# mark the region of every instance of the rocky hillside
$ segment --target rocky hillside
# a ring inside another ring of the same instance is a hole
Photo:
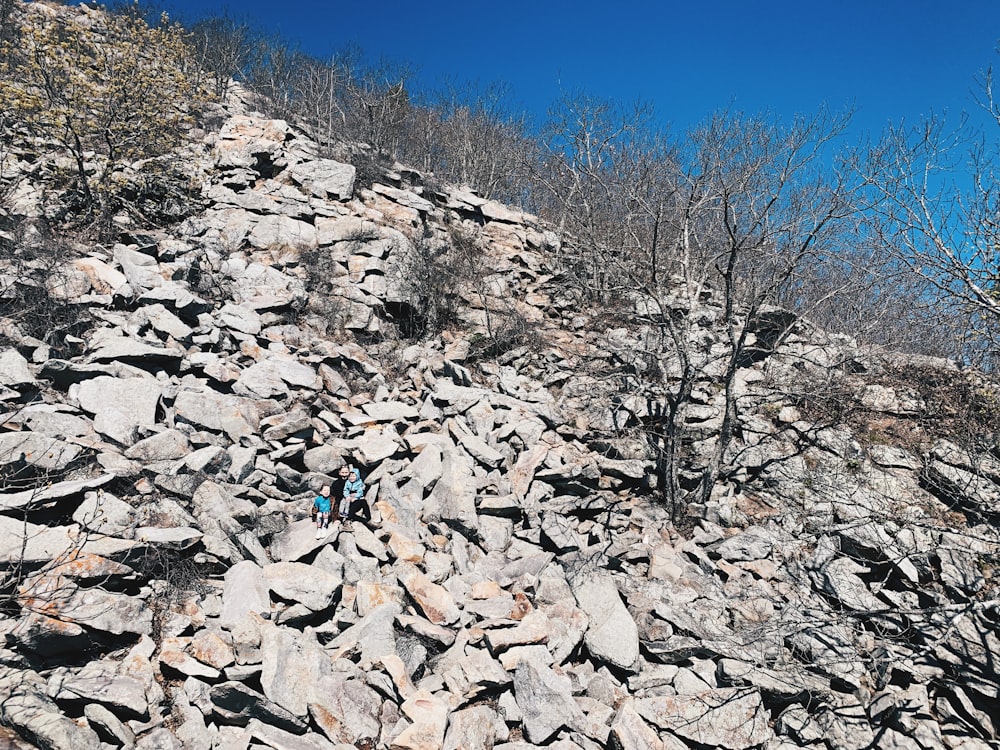
[[[995,415],[995,389],[950,365],[871,352],[800,323],[791,335],[762,349],[738,374],[738,422],[727,479],[676,527],[656,500],[646,443],[615,425],[646,407],[617,399],[614,375],[628,368],[639,331],[608,327],[569,293],[559,268],[559,238],[532,217],[399,168],[362,187],[353,166],[316,157],[317,148],[286,122],[265,119],[234,104],[187,156],[205,207],[167,231],[124,230],[119,244],[62,243],[62,252],[0,258],[4,300],[43,299],[57,329],[45,342],[26,327],[19,305],[6,304],[0,360],[0,540],[4,580],[0,627],[0,746],[81,750],[119,748],[207,750],[361,748],[477,750],[707,748],[990,748],[999,744],[997,602],[992,566],[999,549],[1000,458],[965,446],[968,406]],[[470,236],[480,265],[456,297],[455,320],[440,337],[399,339],[413,311],[420,267]],[[375,520],[317,540],[308,514],[313,495],[346,462],[362,467]],[[59,155],[25,142],[11,147],[3,174],[26,246],[57,242],[31,234],[32,221],[47,210],[46,178]],[[695,388],[688,426],[693,464],[719,433],[722,395],[708,372]],[[696,334],[710,347],[720,336],[720,310],[709,297]]]

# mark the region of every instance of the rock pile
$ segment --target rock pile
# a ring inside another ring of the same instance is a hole
[[[998,742],[997,605],[989,562],[997,556],[1000,461],[943,440],[925,450],[867,440],[846,426],[804,414],[793,392],[844,362],[876,373],[878,365],[850,342],[805,327],[739,374],[740,436],[728,461],[739,468],[681,535],[652,498],[652,465],[641,444],[607,441],[613,403],[599,374],[620,368],[634,332],[601,330],[560,288],[552,235],[533,218],[457,189],[425,190],[401,169],[370,189],[356,189],[353,166],[315,157],[316,148],[286,123],[242,113],[205,140],[205,210],[170,232],[134,236],[130,245],[92,246],[51,273],[49,290],[94,317],[59,353],[4,320],[0,437],[0,544],[5,584],[0,622],[0,722],[14,747],[163,749],[330,748],[457,749],[600,748],[989,748]],[[488,254],[489,298],[470,296],[464,314],[472,331],[495,299],[512,300],[541,342],[471,365],[469,335],[403,345],[380,342],[406,292],[407,257],[420,235],[445,235],[453,225],[475,226]],[[308,513],[314,493],[345,461],[363,468],[375,520],[317,540]],[[918,392],[855,379],[842,381],[844,401],[883,420],[904,421],[924,412]],[[705,378],[690,417],[692,433],[709,442],[721,422],[720,397]],[[338,303],[334,320],[311,294],[304,265],[318,253]],[[709,315],[701,333],[721,337]],[[19,190],[30,205],[30,179]]]

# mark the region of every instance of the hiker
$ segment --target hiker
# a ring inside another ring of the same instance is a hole
[[[340,506],[340,514],[344,521],[360,520],[371,521],[371,514],[364,496],[365,485],[360,476],[360,472],[352,466],[348,473],[348,479],[344,486],[343,499]]]
[[[338,525],[342,517],[340,510],[340,505],[344,495],[344,488],[349,476],[350,468],[346,463],[339,468],[337,477],[332,484],[332,497],[336,499],[333,509],[332,520],[335,526]]]
[[[328,533],[332,504],[330,493],[331,489],[329,485],[324,485],[314,500],[312,508],[317,527],[316,534],[317,540]]]

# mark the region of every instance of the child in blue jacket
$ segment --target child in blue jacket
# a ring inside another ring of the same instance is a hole
[[[345,522],[362,517],[370,518],[364,498],[365,485],[357,469],[351,468],[347,481],[344,486],[344,494],[340,506],[340,516]]]
[[[317,540],[327,533],[332,505],[329,486],[322,486],[320,493],[314,500],[313,505],[313,512],[317,525],[316,536]]]

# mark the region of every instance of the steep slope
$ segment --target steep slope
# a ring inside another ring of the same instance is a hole
[[[995,557],[1000,460],[951,441],[938,413],[945,398],[989,411],[995,389],[949,365],[870,352],[801,323],[739,371],[739,424],[726,481],[676,530],[653,492],[654,467],[636,423],[645,406],[623,400],[617,377],[631,365],[640,330],[607,326],[573,297],[559,266],[559,238],[534,218],[447,186],[432,189],[403,167],[369,187],[358,187],[354,167],[326,159],[290,125],[237,110],[190,155],[206,207],[170,230],[124,233],[131,244],[79,245],[51,263],[15,257],[0,260],[8,299],[42,279],[50,305],[90,315],[45,343],[26,331],[15,304],[7,307],[0,367],[2,394],[0,529],[5,574],[0,723],[41,747],[238,748],[519,748],[992,747],[997,741]],[[345,461],[363,468],[375,520],[317,540],[308,513],[312,497]],[[722,396],[708,373],[695,387],[688,458],[694,466],[720,429]],[[45,155],[13,150],[18,210],[29,218],[44,201]],[[396,329],[426,325],[429,294],[453,323],[441,336],[400,341]],[[711,348],[722,311],[709,299],[697,332]],[[429,266],[456,286],[441,290],[421,275]]]

